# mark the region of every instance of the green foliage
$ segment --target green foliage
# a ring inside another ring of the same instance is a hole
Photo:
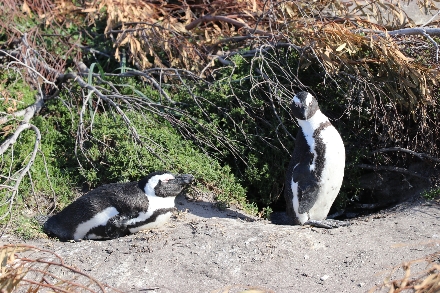
[[[99,111],[92,116],[88,111],[84,123],[92,123],[87,138],[83,143],[83,150],[78,152],[78,158],[73,157],[76,132],[78,122],[60,101],[49,104],[50,113],[58,113],[56,118],[59,124],[57,135],[60,143],[57,147],[57,153],[64,155],[58,156],[56,166],[62,170],[79,184],[85,180],[90,189],[102,184],[113,182],[135,181],[155,170],[167,170],[178,173],[192,173],[202,185],[202,188],[214,191],[219,201],[236,204],[244,208],[249,212],[255,214],[255,207],[247,202],[245,189],[238,183],[228,166],[223,167],[214,159],[198,151],[192,143],[184,140],[167,121],[148,113],[140,113],[129,109],[125,112],[142,141],[136,142],[122,118],[109,110]],[[133,79],[123,84],[123,89],[129,92],[133,91]],[[81,165],[79,171],[80,177],[76,176],[77,172],[77,158]],[[144,95],[148,95],[148,89],[144,89]],[[138,92],[142,87],[136,86]]]
[[[440,197],[440,188],[433,188],[429,190],[425,190],[422,194],[422,195],[425,199],[430,200],[436,199]]]
[[[62,129],[71,122],[59,119],[58,115],[45,115],[43,110],[42,116],[35,117],[32,123],[41,130],[42,137],[41,144],[36,157],[29,172],[24,178],[19,187],[18,194],[15,199],[16,206],[37,212],[37,210],[44,214],[49,213],[52,207],[56,204],[59,209],[68,204],[74,197],[74,187],[73,183],[79,179],[75,176],[75,172],[66,172],[67,169],[65,164],[66,158],[72,157],[72,154],[67,154],[65,144],[68,139],[72,140],[72,136],[56,128]],[[27,130],[22,132],[14,146],[3,155],[1,165],[1,174],[10,174],[14,179],[19,175],[15,173],[29,163],[29,155],[34,148],[35,142],[35,133],[31,130]],[[13,212],[13,218],[18,220],[13,222],[13,226],[21,234],[26,234],[33,222],[27,218],[31,216],[22,216],[21,209],[16,210],[14,207]],[[0,195],[1,202],[5,202],[12,195],[8,189],[2,189]],[[8,206],[2,206],[1,215],[6,213]],[[62,112],[63,108],[59,108],[57,113]],[[13,182],[4,182],[12,186]],[[23,92],[26,92],[26,88],[23,88]],[[22,100],[31,99],[27,97]],[[32,95],[31,91],[28,95]],[[72,164],[70,168],[74,168]]]
[[[197,117],[196,121],[188,119],[184,121],[203,134],[203,138],[211,142],[217,151],[209,150],[219,157],[220,161],[229,166],[240,181],[247,189],[247,199],[261,207],[270,205],[282,195],[284,182],[285,170],[290,159],[290,152],[293,148],[292,141],[286,140],[286,134],[278,130],[279,122],[273,111],[270,98],[261,90],[253,90],[249,77],[252,71],[250,59],[246,59],[236,54],[232,59],[235,65],[223,68],[217,72],[217,80],[208,86],[204,84],[195,88],[194,93],[199,98],[198,103],[194,103],[191,96],[180,96],[180,100],[189,105],[185,110],[189,113],[191,117]],[[281,104],[277,102],[278,115],[283,119],[289,119],[286,111],[280,110]],[[220,141],[213,134],[218,133],[226,140]]]
[[[137,180],[153,170],[167,170],[178,173],[191,173],[205,186],[215,190],[219,201],[236,203],[245,208],[254,209],[246,203],[245,190],[236,180],[232,174],[229,167],[221,167],[219,163],[199,151],[188,141],[184,141],[180,135],[165,121],[161,121],[147,114],[142,114],[132,111],[128,111],[127,116],[136,128],[141,139],[140,143],[134,142],[131,134],[126,127],[120,116],[112,116],[109,112],[101,113],[95,117],[94,126],[92,131],[93,141],[88,141],[87,155],[89,160],[89,165],[84,164],[81,174],[89,180],[89,185],[94,186],[105,183]]]
[[[35,102],[35,97],[36,91],[30,88],[30,86],[23,81],[22,76],[16,72],[11,70],[9,71],[0,71],[0,113],[11,113],[25,108]]]
[[[14,233],[24,240],[26,240],[44,237],[44,233],[42,229],[42,226],[32,217],[28,217],[24,215],[19,215],[13,226],[14,230]]]

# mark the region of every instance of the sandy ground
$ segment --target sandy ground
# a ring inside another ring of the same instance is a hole
[[[0,239],[0,243],[24,243],[53,251],[63,258],[66,264],[76,267],[97,279],[124,292],[239,292],[247,286],[254,286],[267,290],[262,292],[366,292],[383,282],[395,266],[440,251],[439,202],[414,201],[379,213],[350,220],[351,226],[329,230],[307,227],[276,225],[264,220],[253,221],[240,212],[229,209],[221,211],[209,202],[190,202],[180,195],[176,200],[179,211],[170,223],[160,229],[145,231],[123,238],[103,241],[60,242],[53,239],[22,240],[10,235],[5,235]]]

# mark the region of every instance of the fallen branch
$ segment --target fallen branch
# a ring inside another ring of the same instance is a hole
[[[23,121],[25,122],[29,122],[32,117],[41,110],[41,109],[44,105],[44,101],[42,98],[38,97],[36,102],[25,109],[0,117],[0,125],[5,123],[8,122],[11,117],[14,118],[23,117]],[[2,154],[1,150],[0,149],[0,154]]]
[[[5,188],[10,189],[11,193],[9,197],[4,202],[8,204],[8,212],[0,216],[0,220],[2,220],[8,216],[11,213],[13,204],[22,180],[34,162],[37,153],[40,145],[41,139],[41,134],[39,129],[35,125],[28,123],[21,123],[15,131],[13,135],[4,142],[0,147],[0,154],[3,154],[9,147],[15,143],[17,139],[23,131],[27,129],[31,129],[35,132],[36,138],[31,156],[25,167],[19,170],[17,177],[13,179],[15,183],[13,187],[8,186]]]
[[[387,33],[382,33],[383,35],[387,34],[392,36],[399,35],[423,35],[427,34],[431,35],[440,36],[440,28],[429,28],[419,27],[415,27],[413,28],[407,28],[390,31],[386,32]]]
[[[431,180],[425,176],[422,175],[416,172],[410,171],[404,168],[388,166],[377,166],[365,164],[360,164],[355,166],[363,169],[367,169],[377,171],[387,171],[396,172],[416,177],[426,180],[430,182],[431,182]]]
[[[384,148],[377,150],[376,150],[371,153],[387,152],[391,152],[395,151],[408,153],[417,157],[423,160],[424,159],[428,159],[440,163],[440,159],[434,157],[424,153],[418,153],[414,151],[408,149],[397,147],[392,147],[390,148]]]
[[[431,35],[438,36],[440,36],[440,28],[432,28],[416,27],[414,28],[407,28],[390,31],[384,33],[380,33],[381,36],[385,36],[387,34],[391,36],[404,35],[422,35],[424,36],[435,46],[436,50],[436,62],[438,62],[439,58],[439,46],[437,42],[431,37]]]

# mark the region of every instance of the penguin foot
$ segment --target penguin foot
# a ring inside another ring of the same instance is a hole
[[[349,226],[351,224],[348,222],[332,219],[326,219],[324,220],[310,220],[304,223],[304,225],[309,225],[314,227],[321,228],[330,229],[337,228],[345,226]]]

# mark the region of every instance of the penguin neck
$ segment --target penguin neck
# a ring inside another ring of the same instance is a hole
[[[304,135],[312,135],[313,133],[322,123],[329,122],[328,118],[318,109],[312,117],[306,120],[303,120],[297,119],[299,125],[303,131]]]
[[[149,196],[156,197],[155,191],[155,187],[156,187],[160,180],[167,180],[174,179],[174,176],[171,174],[169,174],[165,173],[167,174],[156,175],[150,178],[145,185],[143,189],[144,193],[149,197]]]
[[[147,197],[156,197],[155,191],[154,188],[155,187],[157,183],[152,183],[154,184],[149,183],[145,185],[144,191]]]
[[[166,209],[173,208],[175,205],[174,200],[175,202],[175,196],[161,197],[156,195],[154,189],[154,185],[155,187],[157,183],[153,183],[153,185],[150,181],[145,187],[144,191],[148,199],[149,204],[148,213],[148,217],[152,215],[153,212],[159,209]]]
[[[151,216],[154,211],[160,209],[165,209],[172,208],[176,205],[174,203],[175,197],[176,196],[163,197],[157,196],[154,189],[158,183],[161,177],[163,179],[165,178],[172,179],[175,177],[171,175],[167,176],[162,175],[160,176],[155,176],[151,179],[148,182],[145,186],[144,191],[146,196],[147,196],[149,203],[149,212],[148,217]]]

